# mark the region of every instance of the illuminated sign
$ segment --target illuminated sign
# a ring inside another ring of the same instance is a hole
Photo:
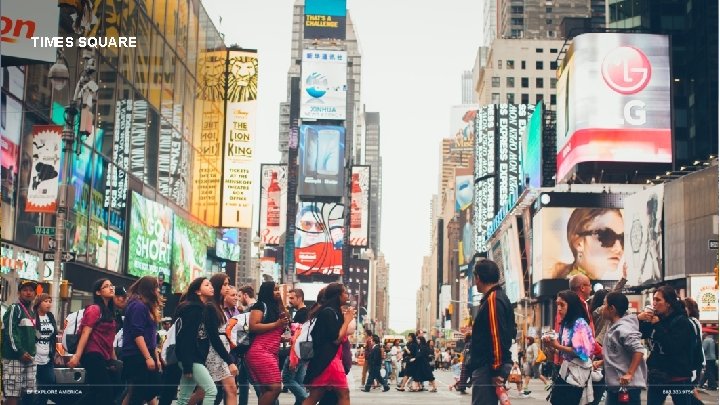
[[[299,160],[299,167],[300,171],[297,192],[299,196],[306,197],[320,196],[325,197],[340,197],[344,195],[344,181],[345,128],[338,126],[328,126],[302,125],[300,129]]]
[[[20,59],[18,65],[36,62],[42,62],[55,63],[57,55],[57,47],[34,47],[32,37],[53,37],[58,35],[59,10],[57,2],[39,1],[4,1],[2,5],[2,14],[0,18],[0,40],[3,58],[15,58]]]
[[[38,125],[33,127],[32,134],[33,139],[31,176],[28,187],[27,203],[25,208],[25,212],[55,213],[58,193],[62,135],[62,127],[50,125]]]
[[[300,106],[300,119],[325,119],[344,120],[346,116],[347,82],[347,53],[343,51],[315,50],[307,49],[302,52],[302,84]]]
[[[346,37],[346,0],[306,0],[304,12],[304,39],[335,39],[344,40]]]
[[[133,191],[132,196],[129,242],[128,274],[140,277],[148,275],[162,277],[166,280],[170,279],[170,270],[172,239],[173,213],[172,209],[156,202],[148,200]]]
[[[263,164],[261,167],[260,196],[259,233],[262,240],[265,245],[279,245],[282,237],[286,233],[287,205],[287,186],[288,178],[286,165],[281,165]]]
[[[370,166],[352,166],[351,187],[350,221],[349,236],[349,245],[356,247],[367,247],[369,240],[369,207],[370,185],[370,174],[371,170]]]

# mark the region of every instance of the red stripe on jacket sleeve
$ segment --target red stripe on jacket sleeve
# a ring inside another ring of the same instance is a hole
[[[501,348],[499,330],[497,317],[496,298],[496,293],[494,292],[488,297],[489,315],[489,322],[494,359],[491,367],[496,370],[500,369],[502,362]]]

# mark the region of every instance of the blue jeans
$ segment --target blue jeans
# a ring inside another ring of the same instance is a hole
[[[392,365],[392,361],[390,361],[386,360],[385,362],[384,360],[384,367],[386,372],[385,379],[389,381],[392,374],[392,369],[393,371]]]
[[[307,368],[307,363],[300,361],[296,370],[292,371],[290,368],[290,360],[288,355],[285,361],[282,371],[282,378],[283,386],[287,388],[295,397],[295,405],[301,405],[302,403],[309,395],[302,383],[304,380]]]
[[[196,385],[200,387],[205,393],[202,405],[213,405],[217,394],[217,389],[214,382],[207,369],[203,364],[193,363],[192,370],[192,378],[186,378],[183,370],[183,376],[181,377],[177,403],[179,405],[187,405]],[[180,368],[182,369],[182,364],[180,364]]]

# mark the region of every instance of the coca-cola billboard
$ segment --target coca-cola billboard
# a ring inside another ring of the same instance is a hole
[[[287,196],[288,185],[287,169],[287,165],[269,164],[261,164],[261,177],[260,181],[261,185],[260,196],[259,234],[262,240],[265,245],[279,245],[286,230]]]
[[[349,245],[353,247],[368,247],[369,239],[368,235],[369,227],[369,207],[370,185],[370,166],[352,166],[351,191],[349,236]]]

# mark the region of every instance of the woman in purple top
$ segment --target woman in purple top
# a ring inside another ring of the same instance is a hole
[[[158,372],[160,363],[157,354],[157,328],[161,317],[160,310],[161,296],[157,278],[150,276],[145,276],[136,281],[129,289],[129,299],[125,311],[125,317],[123,327],[123,339],[122,354],[124,378],[128,383],[129,393],[128,391],[129,405],[141,405],[145,402],[149,402],[158,395],[159,376]]]

